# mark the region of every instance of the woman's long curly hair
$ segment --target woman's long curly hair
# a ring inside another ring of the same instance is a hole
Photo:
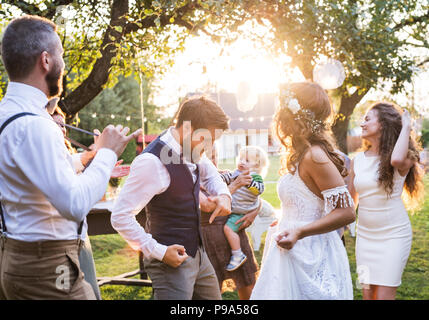
[[[383,102],[378,102],[370,107],[368,111],[374,110],[377,116],[378,121],[380,125],[380,134],[379,149],[380,163],[378,171],[378,184],[383,187],[388,195],[391,195],[393,191],[395,170],[391,163],[391,159],[392,153],[399,136],[402,129],[402,109],[393,103]],[[424,187],[422,182],[423,170],[420,166],[420,152],[422,149],[420,144],[417,140],[413,131],[411,131],[408,150],[408,158],[416,162],[410,169],[406,177],[404,187],[404,198],[407,208],[413,210],[418,208],[423,196]],[[366,152],[371,146],[370,141],[364,140],[363,148]]]
[[[288,172],[295,173],[297,166],[300,162],[309,148],[316,145],[322,148],[335,165],[342,176],[345,177],[348,173],[341,156],[334,150],[336,149],[330,126],[332,118],[332,108],[328,97],[324,89],[318,84],[311,82],[290,83],[283,89],[292,93],[293,97],[297,99],[302,109],[306,109],[312,112],[314,117],[309,118],[305,116],[297,117],[302,112],[300,111],[295,115],[285,104],[280,98],[280,104],[275,115],[273,126],[274,133],[279,139],[285,149],[286,153],[282,160],[282,167],[279,173],[283,174]]]

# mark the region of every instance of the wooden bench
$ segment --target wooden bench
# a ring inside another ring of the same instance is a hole
[[[88,235],[91,236],[95,235],[116,234],[116,230],[112,227],[110,217],[111,219],[111,208],[113,204],[113,201],[99,202],[90,212],[87,216],[88,230]],[[152,287],[152,282],[148,278],[147,274],[144,270],[143,259],[143,255],[141,251],[139,251],[139,268],[133,271],[110,277],[97,277],[98,284],[100,287],[104,285],[126,285],[148,287]],[[145,226],[146,220],[144,208],[136,217],[137,221],[143,226]],[[137,275],[140,275],[140,279],[129,279]]]

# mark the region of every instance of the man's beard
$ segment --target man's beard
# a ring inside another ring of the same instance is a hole
[[[56,63],[51,71],[46,75],[45,79],[48,86],[49,94],[49,98],[56,97],[54,96],[59,96],[62,92],[62,81],[63,73],[61,69],[57,63]]]

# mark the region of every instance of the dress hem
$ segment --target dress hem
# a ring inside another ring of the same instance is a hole
[[[397,288],[398,287],[403,283],[401,281],[398,285],[394,285],[382,283],[364,283],[360,282],[361,285],[375,285],[380,286],[393,287]]]

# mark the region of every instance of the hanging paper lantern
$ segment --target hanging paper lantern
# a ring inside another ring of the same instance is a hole
[[[237,90],[236,98],[237,102],[237,106],[240,111],[245,112],[249,111],[253,109],[257,102],[258,98],[256,91],[251,87],[250,83],[243,81],[239,83]]]
[[[327,61],[316,65],[313,70],[313,80],[327,90],[330,89],[335,89],[341,86],[345,79],[345,73],[344,68],[341,62],[337,60],[333,59],[328,59]]]

